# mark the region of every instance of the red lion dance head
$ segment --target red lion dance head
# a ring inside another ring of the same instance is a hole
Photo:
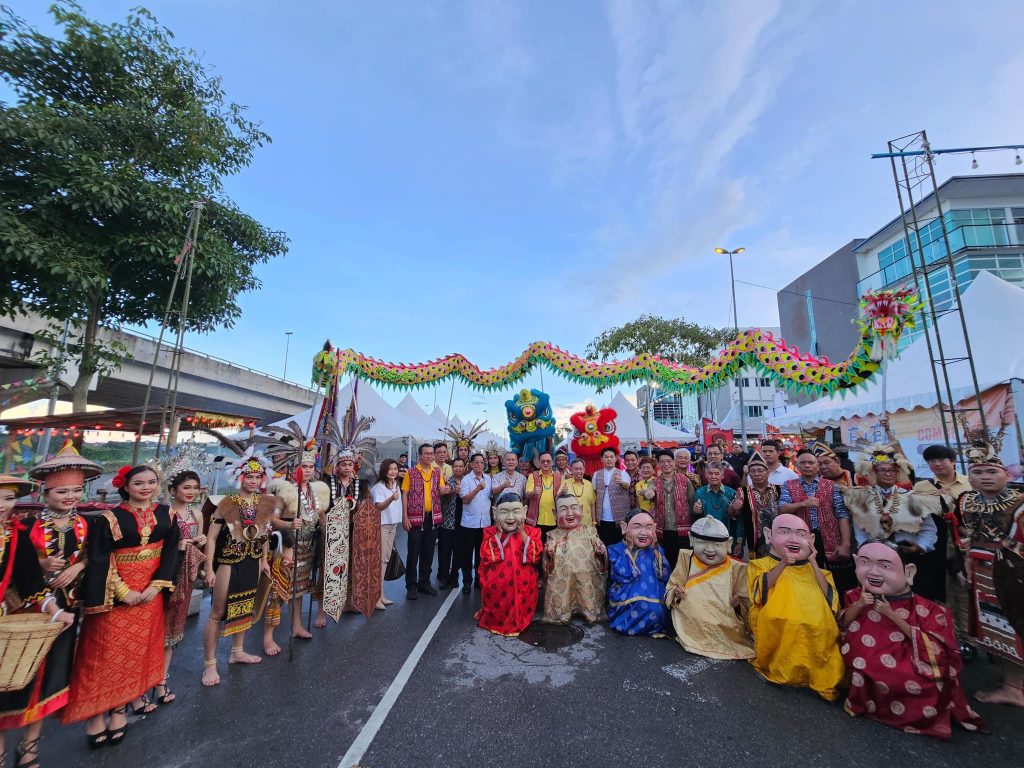
[[[598,409],[592,404],[587,404],[583,411],[572,414],[569,419],[573,427],[573,434],[571,442],[571,449],[576,456],[584,460],[587,474],[592,474],[601,468],[601,453],[607,448],[612,448],[618,453],[620,444],[616,432],[615,419],[617,415],[616,411],[610,408]]]

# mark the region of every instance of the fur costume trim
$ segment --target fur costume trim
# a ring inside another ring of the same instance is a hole
[[[864,531],[872,538],[886,539],[898,531],[913,534],[919,533],[923,521],[927,515],[942,516],[941,496],[936,493],[902,492],[897,488],[889,499],[884,499],[874,487],[849,487],[838,485],[855,527]]]

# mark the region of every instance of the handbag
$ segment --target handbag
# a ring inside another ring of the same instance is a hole
[[[400,579],[405,575],[406,569],[404,564],[396,548],[393,546],[385,571],[384,576],[384,581],[392,581]]]

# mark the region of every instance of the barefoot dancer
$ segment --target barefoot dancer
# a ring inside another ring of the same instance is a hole
[[[218,505],[212,517],[205,549],[206,561],[211,564],[207,569],[206,584],[213,590],[210,614],[204,630],[204,669],[201,682],[205,686],[217,685],[220,681],[216,660],[216,648],[223,621],[223,636],[233,635],[229,664],[259,664],[263,658],[244,652],[244,634],[252,625],[257,584],[261,572],[269,574],[268,554],[271,523],[276,513],[277,500],[270,494],[260,494],[271,468],[269,461],[250,447],[233,468],[231,475],[239,487],[239,493],[226,496]]]
[[[264,620],[264,652],[270,656],[278,655],[282,649],[274,640],[274,630],[281,622],[281,605],[290,602],[292,636],[309,640],[312,636],[302,624],[302,604],[304,596],[312,591],[315,560],[317,550],[317,528],[325,529],[330,490],[325,483],[315,480],[317,455],[316,444],[307,445],[301,456],[302,486],[301,491],[293,481],[283,478],[273,480],[268,488],[282,503],[281,523],[292,529],[292,546],[285,546],[274,558],[271,570],[273,585]]]
[[[961,536],[969,547],[966,560],[968,579],[971,590],[971,635],[977,644],[1000,659],[1003,674],[1001,686],[993,690],[976,693],[976,699],[984,703],[1024,707],[1024,494],[1008,486],[1009,477],[998,454],[1001,438],[994,444],[973,447],[967,450],[970,483],[976,490],[963,492],[957,501],[957,510],[965,529]]]

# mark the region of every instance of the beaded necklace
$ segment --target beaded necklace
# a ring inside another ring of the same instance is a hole
[[[128,502],[126,502],[120,505],[122,509],[128,511],[136,521],[142,546],[149,544],[149,539],[156,525],[156,520],[155,511],[157,504],[152,502],[146,509],[137,509]]]
[[[349,508],[354,509],[355,503],[359,496],[359,492],[360,482],[358,476],[353,476],[351,484],[341,485],[340,489],[344,497],[349,503]],[[339,496],[339,487],[336,476],[332,474],[329,478],[331,491],[331,499],[336,503]],[[351,489],[351,493],[347,492]]]

